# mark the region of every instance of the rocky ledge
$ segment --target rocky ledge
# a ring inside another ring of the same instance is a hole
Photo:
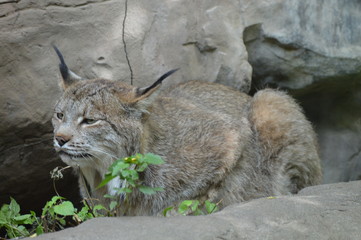
[[[58,240],[63,239],[75,239],[79,240],[86,239],[145,239],[149,240],[156,239],[221,239],[225,240],[232,239],[312,239],[360,239],[361,233],[361,180],[353,182],[321,185],[303,189],[299,194],[292,196],[283,196],[264,198],[227,207],[222,211],[208,216],[188,217],[172,217],[168,218],[156,217],[133,217],[111,218],[101,218],[90,220],[77,227],[68,229],[58,232],[40,236],[36,239]]]

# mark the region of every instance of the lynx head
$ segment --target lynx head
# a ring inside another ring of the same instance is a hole
[[[54,145],[62,160],[67,164],[71,166],[75,166],[107,169],[115,159],[136,154],[140,149],[140,140],[142,129],[142,120],[147,114],[147,109],[156,95],[155,93],[164,79],[176,71],[175,69],[165,74],[149,87],[141,88],[136,87],[120,82],[101,79],[84,80],[68,69],[62,55],[55,46],[54,48],[59,57],[60,61],[59,67],[62,77],[64,91],[63,95],[56,104],[54,114],[52,121],[54,129]]]

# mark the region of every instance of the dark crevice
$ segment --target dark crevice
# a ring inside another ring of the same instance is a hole
[[[0,2],[0,5],[4,4],[13,3],[17,3],[21,0],[7,0],[9,1],[4,1]]]
[[[133,85],[133,80],[134,76],[133,75],[133,71],[130,62],[127,50],[127,47],[125,39],[125,27],[126,21],[128,10],[128,0],[125,0],[125,5],[124,16],[122,26],[122,38],[124,49],[124,51],[127,62],[130,72],[130,84]]]
[[[111,0],[102,0],[100,1],[89,1],[82,3],[76,4],[72,4],[54,3],[50,3],[45,5],[31,6],[31,5],[23,7],[24,8],[18,8],[12,11],[6,13],[0,16],[0,18],[7,17],[15,13],[17,13],[28,10],[33,9],[41,10],[45,11],[47,7],[55,7],[70,8],[74,8],[83,7],[88,5],[106,2],[113,1]],[[11,0],[4,2],[0,2],[0,5],[5,4],[16,3],[16,4],[20,2],[20,0]]]

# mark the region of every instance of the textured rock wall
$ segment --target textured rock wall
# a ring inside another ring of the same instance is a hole
[[[44,197],[54,194],[48,172],[57,165],[63,165],[55,155],[52,149],[52,130],[50,122],[53,106],[61,91],[58,85],[59,73],[57,68],[58,60],[50,45],[55,43],[62,51],[69,66],[80,75],[88,78],[101,77],[124,81],[141,86],[150,84],[163,73],[173,68],[182,67],[180,71],[164,85],[173,85],[184,80],[197,79],[221,82],[247,92],[250,87],[251,69],[242,39],[242,29],[239,12],[234,10],[238,8],[237,1],[230,2],[208,1],[193,1],[186,5],[181,1],[130,1],[125,10],[125,1],[79,1],[75,0],[61,1],[33,1],[1,1],[0,42],[1,55],[0,64],[1,86],[0,107],[0,117],[2,124],[0,131],[0,181],[4,183],[0,187],[0,202],[7,202],[9,196],[13,196],[26,208],[35,204],[38,208],[45,202]],[[68,196],[76,186],[76,180],[68,174],[67,183],[60,184],[66,191],[61,194]]]
[[[317,128],[320,138],[321,154],[323,159],[325,182],[333,182],[360,178],[360,147],[361,115],[360,110],[361,35],[359,25],[361,21],[361,3],[357,0],[302,1],[292,0],[259,1],[243,0],[216,1],[212,0],[182,1],[158,1],[136,0],[129,1],[126,9],[125,1],[107,0],[0,0],[0,166],[0,203],[7,202],[9,196],[15,197],[25,208],[38,209],[54,193],[49,175],[50,170],[61,163],[52,150],[52,130],[50,122],[52,108],[61,92],[58,83],[60,76],[57,68],[58,60],[50,45],[55,43],[62,51],[69,66],[80,75],[87,77],[102,77],[129,82],[141,86],[147,85],[167,70],[180,67],[180,71],[165,83],[166,87],[185,80],[196,79],[223,83],[246,92],[250,89],[253,68],[253,88],[259,88],[268,85],[290,89],[305,107],[306,112]],[[73,199],[77,198],[76,180],[69,172],[64,180],[58,184],[60,194]]]
[[[267,86],[286,88],[298,99],[303,106],[307,115],[315,126],[319,136],[321,155],[324,171],[324,182],[335,182],[361,179],[361,124],[361,28],[357,26],[361,21],[361,2],[356,0],[346,1],[341,0],[319,1],[306,1],[288,0],[276,4],[272,1],[271,7],[264,4],[263,7],[255,8],[254,12],[247,11],[247,19],[251,19],[243,35],[249,56],[249,61],[253,68],[253,90]],[[271,20],[264,22],[265,17]]]

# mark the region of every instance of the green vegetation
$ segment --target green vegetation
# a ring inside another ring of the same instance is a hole
[[[99,188],[106,185],[110,181],[115,178],[118,177],[126,183],[122,188],[115,189],[118,195],[125,193],[126,195],[132,192],[136,187],[140,191],[145,194],[153,194],[159,191],[163,191],[163,189],[159,187],[152,188],[147,186],[143,186],[139,178],[139,173],[143,172],[150,164],[157,165],[165,163],[159,156],[149,153],[144,155],[140,154],[133,156],[121,159],[114,162],[110,167],[108,172],[103,180],[98,187]]]
[[[58,196],[53,196],[51,200],[46,203],[42,211],[41,216],[36,216],[36,213],[32,211],[28,214],[20,215],[20,205],[12,198],[9,204],[4,204],[0,210],[0,229],[5,229],[7,238],[36,236],[44,233],[57,231],[63,229],[68,226],[75,226],[89,219],[97,217],[114,216],[123,215],[127,210],[126,208],[129,195],[135,188],[144,194],[154,194],[159,191],[164,191],[159,187],[151,187],[143,185],[139,177],[139,173],[143,172],[150,164],[162,164],[165,162],[158,156],[150,153],[144,155],[138,154],[115,161],[110,167],[108,172],[98,187],[99,188],[104,186],[115,178],[119,177],[124,183],[121,188],[116,188],[116,193],[114,196],[110,195],[103,196],[111,199],[109,206],[104,206],[100,204],[94,205],[90,198],[82,201],[83,205],[80,210],[74,207],[73,203],[60,196],[56,189],[55,180],[63,177],[62,171],[70,167],[60,168],[55,168],[51,173],[54,183],[54,189]],[[213,213],[218,210],[217,204],[206,201],[202,204],[197,200],[185,200],[176,207],[174,206],[166,208],[163,212],[164,216],[171,211],[175,211],[179,214],[184,215],[201,215]],[[121,194],[123,198],[123,203],[120,207],[118,200]]]
[[[211,214],[217,211],[218,211],[218,204],[221,202],[217,203],[213,203],[208,200],[207,200],[203,203],[202,203],[198,200],[184,200],[176,207],[172,206],[167,208],[163,210],[163,215],[166,216],[169,212],[174,210],[179,214],[186,216],[187,215],[192,215],[196,216],[201,215]]]

